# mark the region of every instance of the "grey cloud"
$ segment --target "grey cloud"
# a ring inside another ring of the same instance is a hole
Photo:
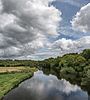
[[[27,1],[23,0],[18,1],[10,0],[5,0],[1,1],[3,2],[3,7],[5,12],[14,14],[16,16],[19,18],[19,22],[18,20],[19,25],[26,25],[23,27],[30,28],[30,27],[37,30],[37,32],[41,32],[41,33],[43,32],[45,34],[57,34],[57,26],[60,20],[61,20],[60,16],[61,12],[58,11],[55,7],[51,6],[49,7],[48,5],[50,1],[48,0],[47,1],[47,2],[42,0],[36,1],[32,0],[32,1],[25,0]],[[9,11],[5,10],[5,6],[7,10],[8,8],[8,10]]]
[[[45,42],[47,43],[46,47],[48,48],[42,51],[37,51],[37,52],[30,55],[29,53],[27,57],[25,58],[27,59],[32,59],[39,60],[46,59],[52,57],[63,56],[64,54],[71,53],[76,53],[76,52],[80,53],[82,50],[90,48],[90,36],[85,36],[81,38],[76,40],[69,39],[63,38],[55,41],[55,42],[47,44],[49,43]],[[20,57],[19,59],[24,59],[24,57]]]
[[[40,34],[39,39],[38,37],[35,41],[34,39],[33,41],[26,44],[20,45],[13,45],[15,46],[11,45],[13,46],[10,45],[10,46],[6,44],[8,46],[6,50],[6,48],[5,44],[1,44],[5,46],[2,51],[2,49],[1,48],[0,53],[0,58],[4,58],[3,59],[7,58],[12,59],[13,58],[14,59],[18,58],[16,59],[28,59],[28,55],[29,56],[35,53],[41,48],[43,48],[47,46],[48,45],[48,41],[44,35],[41,36]]]
[[[53,6],[49,6],[50,3],[54,1],[52,0],[37,0],[39,1],[33,0],[1,0],[0,3],[0,4],[2,7],[0,15],[0,33],[1,35],[0,40],[1,42],[0,47],[0,51],[2,52],[4,51],[3,55],[0,56],[2,57],[6,57],[6,55],[8,55],[7,57],[11,56],[15,56],[23,54],[24,55],[30,54],[34,53],[35,50],[38,50],[38,48],[42,48],[45,44],[48,38],[48,36],[57,36],[58,34],[58,29],[59,23],[61,20],[61,12]],[[18,48],[14,50],[18,52],[13,52],[15,47],[16,48]],[[39,40],[39,44],[38,42]]]
[[[1,34],[0,35],[0,49],[5,49],[9,47],[15,45],[13,46],[17,45],[17,41],[15,41],[11,38],[5,37]]]

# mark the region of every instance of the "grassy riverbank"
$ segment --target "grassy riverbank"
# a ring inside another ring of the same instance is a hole
[[[24,80],[30,78],[28,77],[32,77],[33,73],[38,69],[34,68],[29,69],[31,68],[25,68],[27,69],[23,69],[25,70],[21,72],[10,72],[0,73],[0,99],[2,97],[9,91],[15,87],[19,85],[19,83],[20,83]]]

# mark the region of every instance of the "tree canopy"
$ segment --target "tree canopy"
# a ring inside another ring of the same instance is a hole
[[[85,49],[82,53],[78,54],[79,53],[72,53],[63,55],[65,56],[59,57],[59,56],[56,58],[51,58],[40,61],[28,60],[0,60],[0,67],[23,67],[21,66],[30,67],[36,67],[40,70],[44,70],[42,71],[46,74],[53,74],[57,76],[57,77],[61,79],[63,78],[69,81],[74,84],[78,84],[80,86],[84,89],[88,91],[90,95],[90,88],[88,88],[90,85],[90,49]]]

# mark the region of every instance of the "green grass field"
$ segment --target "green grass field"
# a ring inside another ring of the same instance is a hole
[[[0,73],[0,99],[2,97],[8,92],[12,89],[19,85],[19,83],[20,83],[26,79],[30,78],[31,76],[32,78],[33,73],[38,69],[32,68],[31,71],[29,67],[29,69],[27,68],[24,73],[24,71],[22,72],[20,72],[16,73],[18,72],[10,73]]]

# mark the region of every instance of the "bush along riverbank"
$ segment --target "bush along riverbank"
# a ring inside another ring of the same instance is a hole
[[[39,69],[44,70],[42,71],[46,74],[51,74],[56,75],[59,79],[63,79],[61,78],[65,79],[70,82],[70,83],[79,85],[82,89],[88,92],[90,96],[90,49],[85,49],[83,52],[79,53],[72,53],[66,54],[61,57],[59,56],[55,58],[51,58],[43,60],[44,61],[39,61],[38,64]]]

